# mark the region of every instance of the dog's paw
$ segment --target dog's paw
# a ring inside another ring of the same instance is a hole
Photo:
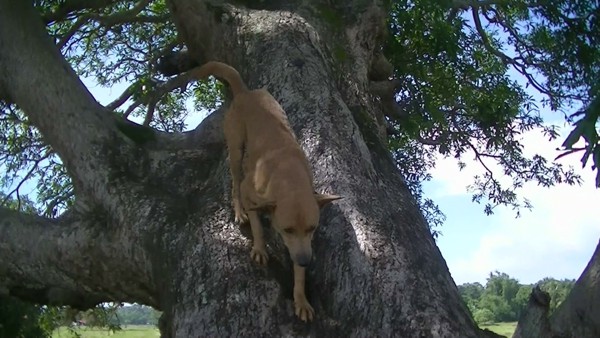
[[[238,224],[244,224],[248,223],[249,220],[247,215],[246,213],[242,213],[240,214],[235,216],[235,222]]]
[[[239,208],[235,208],[235,222],[238,224],[244,224],[248,222],[249,220],[248,215],[240,209]]]
[[[294,300],[295,313],[298,318],[304,322],[308,322],[313,320],[314,314],[314,310],[305,297],[298,297],[298,298]]]
[[[268,260],[268,256],[265,249],[264,248],[259,248],[253,247],[250,254],[252,259],[258,264],[261,266],[265,266],[266,265]]]

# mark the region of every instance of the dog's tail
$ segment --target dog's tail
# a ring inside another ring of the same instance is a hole
[[[192,73],[193,76],[198,79],[202,79],[207,78],[210,74],[218,78],[226,81],[229,85],[232,92],[234,96],[243,91],[247,91],[247,88],[240,75],[238,71],[234,68],[224,63],[219,62],[215,61],[209,61],[200,67],[193,70]]]

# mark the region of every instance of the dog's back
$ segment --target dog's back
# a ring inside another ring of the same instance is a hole
[[[245,149],[247,156],[246,160],[252,163],[257,161],[259,157],[284,148],[288,149],[291,154],[302,157],[301,161],[307,163],[304,153],[299,146],[296,138],[289,124],[286,114],[275,98],[265,89],[248,90],[239,73],[235,68],[220,62],[210,61],[198,69],[195,74],[198,78],[205,78],[211,75],[224,80],[229,84],[233,97],[229,111],[231,120],[236,120],[243,129],[245,140]],[[303,166],[307,171],[310,168]]]
[[[291,148],[300,150],[297,140],[290,126],[285,112],[275,99],[265,89],[259,89],[241,93],[236,97],[232,103],[232,107],[238,119],[242,120],[246,128],[246,151],[251,158],[255,152],[266,153],[264,152],[275,151],[282,148]]]

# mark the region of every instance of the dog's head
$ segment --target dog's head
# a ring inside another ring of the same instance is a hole
[[[297,264],[304,267],[309,265],[312,258],[312,251],[311,242],[314,233],[319,224],[320,208],[335,200],[342,198],[342,197],[335,195],[312,193],[308,194],[292,194],[287,198],[274,202],[265,202],[255,208],[269,211],[271,215],[271,223],[273,227],[281,236],[288,250],[293,261]]]

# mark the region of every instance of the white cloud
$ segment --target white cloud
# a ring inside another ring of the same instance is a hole
[[[447,262],[455,280],[458,284],[477,281],[484,282],[490,271],[498,270],[507,273],[525,283],[532,283],[544,277],[552,276],[558,278],[577,278],[583,270],[597,245],[600,234],[600,222],[597,216],[597,209],[600,193],[594,186],[595,173],[590,170],[589,166],[584,170],[578,170],[584,179],[582,186],[573,186],[561,185],[550,188],[539,187],[535,184],[526,184],[518,193],[529,199],[535,207],[531,212],[523,211],[521,217],[516,219],[514,211],[501,207],[486,225],[472,225],[485,228],[476,230],[483,232],[477,243],[460,243],[462,250],[469,253],[465,255],[455,255],[450,251],[458,249],[456,243],[440,245],[443,253],[448,253]],[[444,159],[438,162],[438,167],[432,175],[438,187],[433,197],[457,198],[459,194],[465,201],[466,187],[472,180],[472,176],[481,170],[475,162],[461,172],[457,169],[456,162],[452,159]],[[551,160],[558,154],[555,149],[562,143],[562,137],[550,144],[539,132],[530,132],[523,136],[523,143],[528,153],[538,153]],[[563,158],[560,163],[569,164],[581,169],[580,154]],[[464,208],[481,212],[481,206],[472,203]],[[452,226],[441,230],[446,233],[452,230]],[[464,246],[471,246],[466,251]]]
[[[555,199],[544,203],[543,207],[518,219],[514,219],[510,212],[506,212],[494,224],[486,225],[492,230],[482,236],[470,254],[464,257],[448,261],[449,267],[458,284],[468,281],[478,281],[483,282],[490,271],[499,270],[519,279],[523,282],[532,283],[544,277],[552,276],[558,278],[577,278],[591,256],[600,236],[600,224],[590,210],[594,201],[568,201]],[[582,207],[590,211],[577,210]]]

